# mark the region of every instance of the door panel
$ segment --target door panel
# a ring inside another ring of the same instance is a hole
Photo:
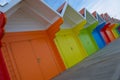
[[[50,45],[49,46],[48,41],[41,39],[37,39],[35,40],[31,40],[31,43],[34,50],[34,52],[36,56],[38,64],[39,64],[44,77],[45,77],[45,80],[49,80],[53,77],[59,73],[57,63],[56,65],[55,60],[52,54],[53,52],[51,47],[49,47]]]
[[[10,48],[12,54],[9,55],[12,55],[16,65],[21,78],[21,80],[43,80],[43,78],[42,78],[39,66],[37,62],[37,59],[31,46],[29,41],[22,41],[18,42],[14,42],[10,43],[9,49]]]
[[[70,50],[69,44],[67,42],[64,36],[57,36],[56,39],[56,41],[60,50],[61,50],[60,53],[61,51],[61,55],[64,61],[67,68],[71,67],[73,65],[75,58],[74,60],[74,55],[73,54]]]
[[[84,58],[86,57],[83,55],[81,55],[85,53],[82,53],[82,50],[80,50],[78,44],[72,34],[66,34],[68,35],[64,35],[56,36],[56,43],[58,47],[60,52],[61,52],[61,55],[64,61],[67,68],[69,68],[73,66],[83,59]]]
[[[70,50],[71,50],[73,54],[74,52],[74,56],[76,60],[76,64],[77,63],[82,60],[83,60],[85,56],[83,55],[84,53],[83,54],[84,50],[82,50],[82,49],[79,44],[79,42],[78,44],[74,36],[72,35],[68,35],[67,36],[66,35],[67,41],[71,48]]]
[[[62,60],[60,58],[60,56],[55,56],[58,55],[57,49],[55,47],[57,46],[53,45],[51,38],[50,40],[48,36],[46,33],[47,32],[38,32],[34,31],[36,32],[25,32],[9,33],[5,35],[2,41],[2,45],[4,44],[4,46],[2,46],[2,53],[7,65],[8,71],[10,75],[11,80],[50,80],[64,70],[59,63],[61,63],[63,67],[64,63],[63,65]],[[60,60],[61,60],[62,61],[58,61]]]
[[[100,49],[104,47],[106,44],[99,31],[98,30],[94,30],[92,33],[93,36],[97,44]]]
[[[90,55],[97,51],[98,49],[98,47],[92,36],[93,35],[86,30],[81,30],[79,34],[79,38],[81,41],[88,54],[89,55]]]
[[[105,31],[109,38],[111,42],[115,40],[115,37],[110,29],[108,29]]]

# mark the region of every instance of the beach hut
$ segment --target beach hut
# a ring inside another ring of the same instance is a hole
[[[82,60],[87,56],[86,52],[81,43],[79,40],[78,36],[77,36],[80,30],[80,28],[81,30],[86,22],[86,20],[76,11],[68,4],[66,2],[65,8],[64,8],[62,13],[61,14],[63,17],[64,23],[61,25],[60,30],[56,35],[55,41],[58,47],[59,47],[59,51],[61,52],[61,55],[63,59],[65,62],[67,68],[69,68],[80,62]]]
[[[110,24],[111,23],[107,23],[100,31],[101,34],[103,38],[106,43],[107,44],[111,42],[111,40],[110,40],[108,35],[107,35],[105,31],[108,26],[109,28]]]
[[[115,41],[115,37],[111,29],[112,27],[113,29],[114,25],[110,16],[106,13],[101,15],[106,22],[107,23],[105,27],[104,25],[104,28],[101,29],[101,33],[104,38],[104,40],[105,40],[107,44],[113,41],[114,39]]]
[[[99,23],[97,27],[93,30],[92,34],[99,48],[103,48],[106,44],[106,43],[103,38],[101,34],[100,35],[100,30],[104,27],[106,23],[104,19],[96,12],[93,12],[93,16],[96,18]]]
[[[117,38],[120,36],[120,35],[117,30],[118,30],[118,28],[120,25],[120,24],[119,20],[115,19],[116,18],[111,18],[112,20],[112,24],[113,22],[114,26],[111,30],[113,33],[116,39]]]
[[[61,57],[60,56],[57,48],[54,42],[55,33],[58,31],[60,26],[63,22],[63,20],[60,15],[55,12],[46,4],[43,1],[39,0],[22,0],[24,1],[16,0],[11,0],[9,3],[1,7],[0,6],[0,10],[6,14],[7,19],[7,23],[5,27],[5,34],[2,40],[2,45],[1,50],[2,48],[2,54],[6,64],[8,72],[10,77],[10,80],[51,80],[54,77],[62,72],[66,69]],[[9,80],[9,79],[3,79],[5,80]]]
[[[87,54],[80,41],[79,40],[78,36],[77,36],[80,30],[80,28],[81,30],[86,22],[86,20],[76,11],[66,2],[65,2],[55,11],[58,12],[60,14],[63,19],[64,22],[63,23],[60,28],[60,31],[56,33],[55,42],[59,50],[61,56],[65,64],[66,68],[70,68],[81,61],[82,60],[87,56]]]
[[[80,30],[79,35],[78,35],[80,40],[82,44],[86,50],[89,56],[90,55],[94,53],[98,50],[99,50],[99,48],[92,34],[93,30],[97,27],[98,23],[98,21],[94,18],[92,14],[90,14],[84,7],[82,10],[81,9],[79,13],[83,15],[85,18],[87,22],[85,26],[84,25],[84,29]]]
[[[113,23],[113,24],[110,29],[111,29],[112,32],[116,39],[117,38],[119,37],[119,33],[117,31],[117,27],[120,25],[117,23]]]

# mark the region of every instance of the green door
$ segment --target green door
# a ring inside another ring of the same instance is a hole
[[[81,30],[79,34],[79,38],[81,42],[88,54],[89,55],[90,55],[97,51],[98,49],[98,47],[95,41],[94,42],[94,38],[93,38],[91,33],[86,29],[82,29],[84,30]]]

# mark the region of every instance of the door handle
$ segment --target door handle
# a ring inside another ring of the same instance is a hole
[[[70,49],[73,50],[72,46]]]
[[[40,63],[40,58],[37,58],[37,63]]]

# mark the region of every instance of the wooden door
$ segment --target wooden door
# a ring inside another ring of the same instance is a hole
[[[76,60],[75,64],[82,60],[87,56],[86,53],[87,52],[84,52],[83,46],[79,45],[79,44],[76,39],[74,35],[73,37],[73,34],[69,35],[66,35],[67,40],[68,44],[70,47],[71,52],[74,53],[75,59]]]
[[[92,38],[92,33],[91,33],[86,29],[82,30],[81,30],[79,34],[79,38],[83,45],[88,54],[89,55],[90,55],[94,53],[98,50],[98,47],[93,37]]]
[[[46,79],[44,80],[49,80],[57,74],[59,73],[59,69],[54,57],[52,49],[49,44],[48,42],[49,42],[46,38],[45,40],[43,39],[38,38],[40,39],[36,39],[29,41],[31,42],[32,48],[34,51],[37,61],[37,63],[38,63],[44,78]]]
[[[31,34],[33,35],[27,34],[28,35],[24,34],[24,35],[19,34],[17,35],[13,34],[4,37],[2,43],[4,44],[2,48],[3,55],[9,72],[11,80],[50,80],[61,72],[62,69],[59,68],[61,68],[56,59],[56,56],[54,54],[55,52],[52,47],[56,47],[55,46],[51,46],[50,40],[47,36],[47,34]]]
[[[71,52],[69,44],[68,44],[66,39],[65,39],[64,35],[62,36],[57,36],[55,40],[56,40],[56,44],[57,44],[59,50],[63,60],[64,60],[64,62],[67,68],[69,68],[73,65],[75,58],[74,60],[74,55],[71,55],[74,53]]]
[[[55,40],[60,52],[61,52],[61,55],[67,68],[69,68],[73,66],[82,60],[86,57],[85,54],[87,53],[83,52],[85,51],[81,49],[83,48],[80,48],[79,42],[78,44],[77,42],[73,36],[72,34],[68,34],[66,35],[62,35],[56,36],[56,39]]]
[[[107,28],[106,31],[105,31],[108,36],[110,40],[110,42],[114,41],[115,39],[115,37],[110,28]]]
[[[12,73],[14,74],[14,77],[18,75],[20,77],[15,78],[11,78],[13,79],[16,80],[14,79],[19,80],[43,80],[43,79],[40,68],[39,69],[39,65],[38,63],[35,55],[31,45],[29,41],[25,40],[27,41],[23,41],[13,42],[9,43],[9,46],[7,43],[8,52],[9,52],[8,54],[10,55],[14,62],[11,63],[14,64],[10,67],[14,66],[14,69],[12,70],[15,70],[16,67],[16,71],[14,71],[12,72],[17,72],[17,75],[16,73]],[[12,75],[11,72],[10,74]]]

